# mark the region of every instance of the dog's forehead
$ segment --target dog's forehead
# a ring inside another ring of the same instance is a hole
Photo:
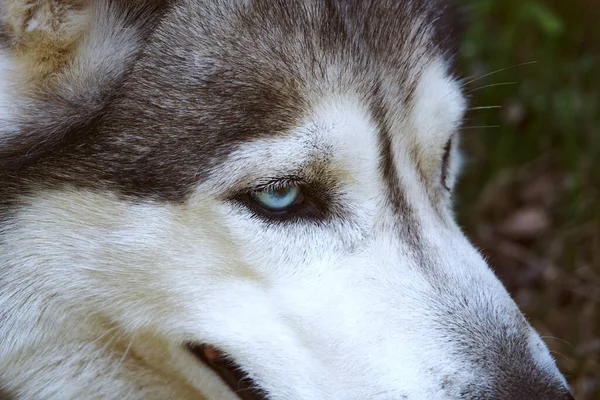
[[[151,35],[100,119],[90,127],[90,134],[82,135],[80,141],[59,154],[37,172],[41,175],[51,174],[62,183],[66,179],[79,186],[109,187],[129,196],[181,201],[191,194],[194,187],[230,153],[247,141],[288,134],[303,123],[319,104],[333,93],[351,93],[375,121],[382,118],[381,110],[391,115],[397,110],[411,108],[424,67],[451,54],[454,34],[441,2],[423,0],[404,2],[378,0],[360,1],[218,1],[185,0],[172,6]]]
[[[429,60],[445,55],[451,51],[448,40],[437,40],[442,26],[430,9],[434,2],[424,2],[422,7],[417,7],[418,2],[313,2],[244,2],[242,6],[215,2],[201,3],[190,1],[194,4],[180,4],[156,31],[135,67],[126,91],[128,99],[144,105],[156,105],[165,110],[177,109],[200,125],[206,122],[221,129],[218,136],[230,138],[249,137],[266,132],[279,133],[292,126],[323,91],[352,89],[361,91],[365,97],[371,97],[384,85],[396,89],[397,100],[408,100],[423,68]]]
[[[385,108],[407,108],[424,64],[449,52],[449,41],[436,40],[440,35],[432,2],[391,2],[379,1],[355,2],[273,2],[253,1],[226,5],[216,2],[173,7],[173,17],[164,19],[136,64],[123,91],[123,96],[113,107],[111,130],[117,133],[119,143],[135,143],[138,150],[150,145],[154,156],[161,157],[160,148],[176,151],[180,162],[204,162],[227,152],[241,142],[287,132],[299,125],[315,106],[332,92],[352,92],[361,99],[365,107],[371,108],[376,96],[383,97],[382,86],[392,95],[384,103]]]

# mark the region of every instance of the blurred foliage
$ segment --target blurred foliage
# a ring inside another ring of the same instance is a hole
[[[460,222],[489,259],[498,274],[537,329],[541,332],[570,383],[577,399],[600,399],[600,164],[600,0],[463,0],[468,14],[470,27],[463,42],[461,63],[471,107],[466,118],[462,142],[468,159],[457,195],[457,209]]]

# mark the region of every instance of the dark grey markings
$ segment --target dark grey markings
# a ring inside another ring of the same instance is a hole
[[[392,145],[392,134],[389,129],[387,121],[386,110],[384,101],[380,95],[379,82],[373,87],[370,105],[372,115],[377,126],[379,135],[379,151],[380,157],[379,164],[379,168],[386,185],[388,202],[391,206],[394,213],[398,219],[398,227],[403,241],[407,242],[413,249],[418,250],[421,248],[420,243],[422,243],[419,224],[418,220],[401,186],[401,179],[394,159]]]
[[[449,63],[450,73],[457,74],[458,65],[453,61],[458,53],[461,38],[465,31],[468,24],[466,17],[467,15],[464,9],[450,0],[444,0],[439,2],[438,7],[433,11],[436,22],[436,28],[434,32],[434,41],[438,49],[442,52]]]
[[[392,141],[394,136],[399,136],[403,132],[391,132],[387,118],[388,111],[401,107],[404,115],[408,114],[414,101],[414,96],[421,73],[416,65],[426,58],[432,58],[436,55],[443,55],[449,59],[456,51],[456,35],[459,31],[455,13],[448,15],[440,15],[449,8],[448,2],[391,2],[340,2],[339,6],[347,17],[348,30],[360,33],[362,40],[361,53],[373,58],[386,67],[372,71],[366,92],[369,96],[368,102],[379,132],[380,170],[387,185],[388,199],[399,222],[399,231],[403,239],[415,250],[419,259],[425,259],[418,220],[403,192],[402,186],[402,177],[393,156]],[[385,88],[394,92],[397,103],[390,104],[382,92],[382,84],[381,73],[390,76],[390,71],[394,71],[395,88]],[[418,160],[417,149],[407,149],[415,164]],[[415,21],[420,17],[424,22],[415,30]],[[433,40],[426,42],[422,41],[426,35],[431,35]]]
[[[479,355],[474,359],[476,367],[483,371],[487,371],[492,381],[486,391],[490,393],[494,399],[503,400],[515,399],[520,400],[568,400],[571,396],[558,376],[542,369],[534,360],[529,347],[528,333],[525,327],[525,321],[521,321],[523,328],[519,330],[522,334],[508,335],[502,326],[498,326],[496,334],[489,338],[485,347],[481,346],[479,350]]]
[[[388,66],[390,70],[396,70],[397,97],[405,115],[409,113],[414,103],[414,95],[422,73],[418,64],[426,60],[440,56],[447,60],[449,68],[453,68],[453,59],[458,49],[458,40],[464,29],[460,9],[448,1],[429,2],[425,1],[409,2],[386,2],[384,7],[380,2],[364,2],[360,3],[350,2],[346,6],[346,10],[355,16],[351,21],[364,21],[353,29],[362,32],[366,45],[377,60]],[[417,166],[420,177],[427,186],[431,186],[420,165],[422,159],[417,148],[407,149],[413,163]],[[404,16],[400,20],[416,21],[418,16],[424,22],[419,25],[398,23],[394,21],[399,15]],[[398,107],[398,104],[388,104],[388,108]],[[429,41],[424,41],[423,37],[430,37]],[[402,134],[393,131],[393,135]]]
[[[431,24],[438,21],[436,11],[443,0],[403,2],[380,0],[251,1],[248,7],[239,7],[230,2],[182,0],[154,9],[151,28],[140,42],[140,50],[119,82],[102,95],[102,108],[91,113],[66,99],[59,99],[46,94],[41,104],[41,118],[24,122],[18,140],[2,147],[0,178],[5,196],[8,191],[20,192],[33,184],[54,187],[66,184],[100,190],[108,189],[132,198],[150,198],[166,201],[184,201],[196,184],[220,166],[220,161],[242,142],[269,135],[284,135],[308,110],[306,92],[324,90],[351,84],[370,90],[373,71],[396,72],[398,87],[407,84],[404,78],[412,66],[409,54],[416,49],[403,41],[415,20],[424,17]],[[346,82],[324,82],[328,65],[341,63]],[[86,117],[59,123],[55,108],[66,104],[73,115]],[[440,34],[430,45],[433,51],[448,52],[447,34]],[[383,167],[390,180],[395,173],[390,158]],[[398,91],[410,93],[410,85]],[[381,109],[395,105],[382,104]]]
[[[467,400],[487,400],[491,399],[496,400],[574,400],[568,389],[559,381],[554,376],[550,376],[544,372],[538,369],[534,369],[528,365],[512,370],[510,375],[501,373],[501,377],[495,377],[492,386],[476,384],[471,384],[464,388],[460,393],[460,398]]]
[[[491,398],[502,400],[573,400],[572,396],[569,392],[563,385],[552,377],[547,375],[540,371],[531,371],[525,375],[513,376],[503,382],[498,382]]]

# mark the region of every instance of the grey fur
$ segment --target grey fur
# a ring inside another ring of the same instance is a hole
[[[304,1],[288,2],[254,1],[246,8],[227,1],[182,2],[152,10],[154,15],[140,17],[137,7],[131,22],[133,30],[139,18],[161,21],[147,38],[139,41],[139,53],[125,60],[124,74],[100,82],[105,91],[101,93],[89,92],[66,95],[42,92],[29,114],[19,123],[19,132],[0,148],[1,180],[11,186],[19,182],[44,182],[50,186],[67,184],[117,190],[129,196],[182,201],[200,176],[195,171],[208,171],[239,142],[253,137],[283,133],[304,114],[307,95],[335,86],[356,85],[366,99],[371,97],[378,75],[397,69],[398,91],[410,91],[411,83],[406,81],[412,60],[405,55],[415,53],[411,47],[421,44],[406,41],[415,15],[421,15],[435,25],[423,24],[435,30],[437,40],[414,56],[454,53],[453,27],[439,17],[447,15],[440,3],[422,0],[411,2],[388,2]],[[339,82],[327,82],[326,71],[332,64],[344,68]],[[381,104],[381,110],[395,105]]]
[[[124,17],[127,28],[137,31],[135,48],[119,60],[109,60],[94,73],[90,88],[82,84],[74,88],[67,81],[54,92],[41,87],[32,97],[28,112],[19,116],[16,133],[0,132],[0,218],[6,223],[15,207],[16,197],[43,187],[60,189],[66,186],[112,192],[133,201],[151,200],[181,204],[239,143],[262,137],[286,134],[309,110],[310,98],[332,89],[354,88],[368,105],[379,130],[380,168],[388,188],[387,198],[394,211],[401,241],[408,243],[440,292],[431,308],[437,311],[436,321],[461,338],[456,348],[489,376],[496,377],[492,383],[459,385],[452,376],[440,378],[441,389],[465,399],[524,399],[555,400],[571,398],[559,380],[540,371],[528,357],[526,336],[529,326],[520,314],[513,318],[521,323],[515,328],[493,318],[505,310],[483,313],[489,320],[473,314],[477,307],[457,300],[473,282],[455,282],[449,286],[445,276],[437,276],[415,211],[404,197],[392,155],[391,136],[387,121],[391,109],[411,107],[419,70],[415,71],[417,61],[441,56],[450,61],[456,51],[456,38],[460,28],[454,9],[447,1],[335,0],[255,0],[250,2],[215,0],[183,0],[171,2],[147,2],[133,7],[125,2],[112,2]],[[381,94],[382,77],[393,78],[396,103]],[[424,20],[415,34],[415,19]],[[431,32],[432,40],[424,44],[423,38]],[[459,313],[469,313],[467,318],[456,318]],[[479,332],[472,333],[475,320]],[[331,69],[339,71],[332,78]]]

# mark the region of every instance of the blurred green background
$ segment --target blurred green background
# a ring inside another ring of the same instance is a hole
[[[569,382],[577,399],[600,399],[600,63],[600,0],[463,0],[468,13],[470,26],[462,46],[461,67],[470,103],[463,133],[463,149],[467,156],[463,178],[458,188],[457,207],[459,221],[476,244],[485,254],[532,323],[541,333]]]

